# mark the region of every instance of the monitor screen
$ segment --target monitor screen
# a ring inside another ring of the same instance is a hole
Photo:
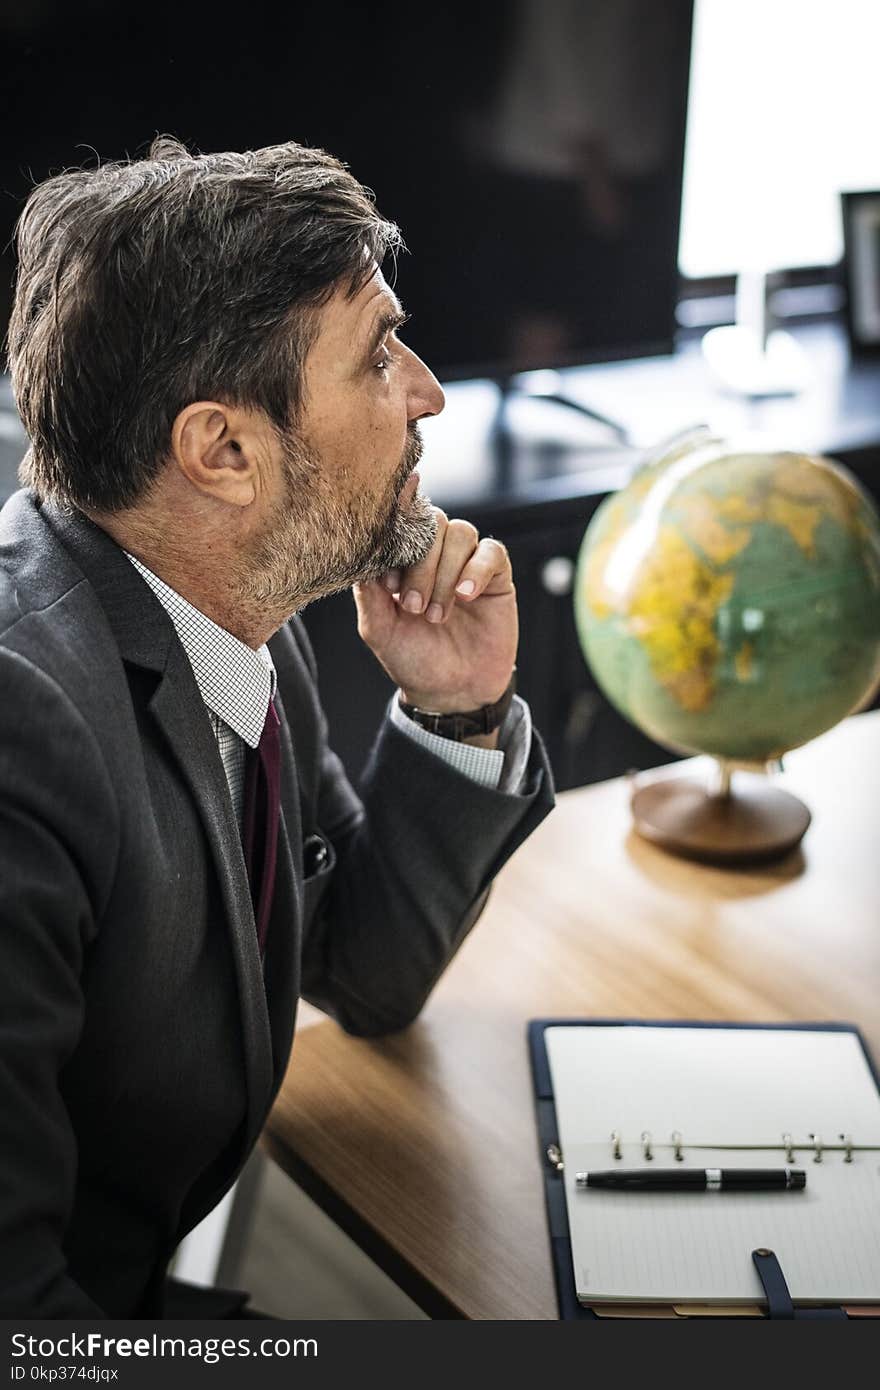
[[[443,379],[480,375],[503,377],[521,370],[672,350],[692,0],[446,0],[442,6],[323,3],[279,5],[251,0],[231,26],[217,7],[194,9],[162,0],[136,10],[110,0],[42,0],[5,12],[7,118],[1,180],[4,309],[8,312],[14,261],[9,238],[31,183],[68,167],[144,154],[156,132],[176,134],[193,151],[252,148],[293,139],[336,153],[375,192],[380,210],[400,225],[409,251],[399,262],[396,287],[412,319],[405,337]]]
[[[681,272],[690,277],[726,276],[745,271],[834,265],[843,253],[840,192],[880,188],[880,144],[877,137],[877,55],[880,50],[880,5],[862,0],[826,0],[793,8],[784,0],[696,0],[680,249]]]

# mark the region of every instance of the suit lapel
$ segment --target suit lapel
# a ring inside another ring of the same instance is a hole
[[[279,693],[274,697],[281,724],[281,812],[275,890],[266,946],[265,976],[269,1007],[273,1061],[273,1089],[280,1085],[290,1051],[296,1003],[298,996],[303,904],[302,893],[302,838],[299,783],[287,716]]]
[[[114,541],[83,515],[44,504],[43,514],[96,592],[123,660],[153,671],[160,678],[148,706],[188,784],[202,820],[221,891],[236,977],[242,1028],[247,1091],[247,1113],[243,1142],[250,1146],[262,1124],[273,1083],[272,1038],[250,894],[239,833],[217,744],[188,659],[168,614]],[[282,749],[295,785],[289,734]],[[299,905],[298,895],[289,887],[279,897]],[[289,867],[290,855],[279,846],[279,861]],[[294,796],[297,825],[299,820],[298,797]],[[280,929],[292,934],[290,920]],[[294,913],[298,935],[299,912]],[[273,926],[281,904],[273,912]]]
[[[160,727],[188,783],[202,820],[222,896],[236,976],[243,1034],[248,1103],[245,1129],[247,1139],[261,1125],[273,1077],[268,1015],[252,905],[239,832],[218,748],[184,649],[177,643],[170,651],[165,672],[150,703],[150,711]]]

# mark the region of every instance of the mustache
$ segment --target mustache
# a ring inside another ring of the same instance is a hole
[[[392,491],[394,498],[398,496],[421,459],[423,451],[423,439],[416,423],[408,427],[406,443],[402,452],[400,465],[392,483]]]
[[[407,440],[403,455],[403,462],[406,466],[406,476],[408,477],[416,467],[423,455],[423,440],[417,424],[414,424],[408,428]]]

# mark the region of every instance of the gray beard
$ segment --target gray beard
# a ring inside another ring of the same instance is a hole
[[[251,575],[244,581],[241,597],[288,616],[314,600],[351,589],[354,584],[377,581],[392,569],[406,569],[425,559],[436,537],[436,520],[429,499],[418,492],[404,511],[399,504],[399,494],[422,455],[422,442],[416,426],[411,427],[399,468],[391,483],[385,508],[379,517],[366,518],[355,509],[346,510],[324,498],[319,462],[292,451],[288,454],[289,486],[283,515],[274,534],[265,538],[253,560]]]
[[[364,555],[356,573],[343,587],[349,588],[354,584],[379,580],[391,570],[408,568],[421,562],[429,552],[436,536],[436,522],[429,498],[418,492],[406,511],[400,510],[395,502],[395,511],[387,520]]]

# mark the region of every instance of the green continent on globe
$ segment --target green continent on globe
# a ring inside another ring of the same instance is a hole
[[[625,715],[657,741],[686,752],[705,752],[736,760],[765,762],[821,733],[868,699],[880,678],[880,525],[874,506],[850,474],[830,460],[794,454],[726,452],[721,441],[698,434],[642,469],[627,487],[601,505],[586,531],[578,565],[574,609],[584,654],[604,692]]]

